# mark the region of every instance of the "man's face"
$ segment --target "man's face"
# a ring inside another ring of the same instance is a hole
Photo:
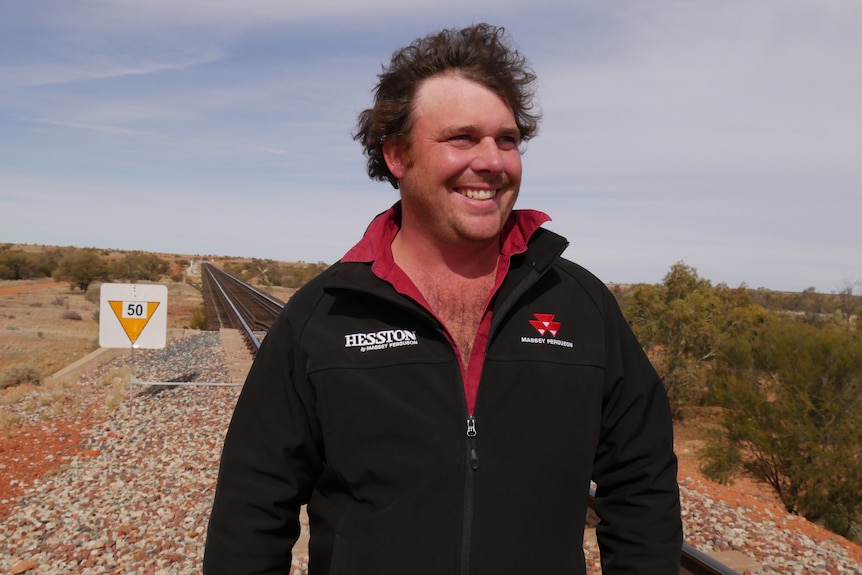
[[[522,165],[519,149],[519,132],[511,108],[495,93],[479,84],[456,75],[440,75],[425,80],[416,95],[409,147],[404,141],[386,143],[384,153],[390,170],[400,181],[403,227],[422,233],[435,244],[463,247],[484,245],[498,240],[500,232],[512,209],[519,191]]]

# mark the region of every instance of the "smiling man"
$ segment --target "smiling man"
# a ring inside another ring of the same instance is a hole
[[[356,138],[366,150],[369,177],[389,182],[400,191],[400,201],[372,222],[363,238],[340,261],[295,294],[269,332],[248,375],[226,438],[206,546],[204,569],[207,574],[288,573],[300,506],[307,503],[311,525],[309,574],[429,575],[584,574],[582,543],[590,480],[598,483],[595,506],[601,520],[597,530],[605,575],[678,573],[682,538],[670,415],[664,389],[606,287],[584,269],[560,257],[567,241],[540,226],[550,219],[538,211],[513,209],[522,183],[521,144],[536,134],[539,118],[533,108],[534,73],[500,28],[482,24],[427,36],[396,52],[375,89],[374,106],[360,114]]]

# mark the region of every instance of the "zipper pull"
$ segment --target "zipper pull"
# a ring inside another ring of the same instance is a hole
[[[478,455],[475,446],[475,438],[477,434],[476,426],[474,417],[472,415],[467,418],[467,435],[470,445],[470,466],[473,471],[477,471],[479,466]]]

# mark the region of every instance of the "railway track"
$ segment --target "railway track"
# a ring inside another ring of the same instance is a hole
[[[693,547],[684,543],[682,555],[680,575],[739,575],[738,572],[724,565]]]
[[[211,264],[203,264],[202,269],[204,303],[206,308],[208,329],[232,328],[239,330],[252,355],[255,355],[260,346],[259,333],[267,331],[280,312],[284,304],[276,299],[260,291]]]
[[[240,330],[253,356],[260,347],[259,333],[267,331],[280,312],[284,304],[247,284],[211,264],[203,264],[202,270],[203,280],[203,291],[209,329],[231,328]],[[680,575],[739,575],[738,572],[726,566],[688,544],[684,544],[680,568]],[[592,509],[592,492],[589,505]]]

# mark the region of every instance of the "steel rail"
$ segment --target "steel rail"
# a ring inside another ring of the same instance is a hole
[[[221,305],[221,315],[231,315],[239,325],[238,329],[252,342],[254,355],[261,344],[250,326],[254,325],[260,327],[262,331],[267,331],[284,304],[263,293],[211,264],[203,264],[204,278],[209,278],[213,285],[209,291],[224,301],[217,303],[212,301],[211,305]],[[739,575],[739,573],[688,544],[683,544],[679,575]],[[594,516],[593,500],[596,488],[591,488],[588,505]],[[249,308],[256,306],[260,310],[257,314]]]
[[[216,288],[221,295],[224,304],[228,306],[233,313],[230,317],[232,322],[239,324],[234,326],[240,329],[244,337],[251,345],[255,353],[260,347],[260,342],[257,338],[253,330],[245,320],[233,301],[228,295],[223,285],[216,280]]]
[[[688,544],[683,544],[680,575],[739,575],[739,573],[700,551]]]
[[[208,310],[208,324],[213,316],[218,319],[218,327],[229,327],[239,330],[251,353],[255,355],[260,346],[260,341],[255,331],[266,331],[281,311],[284,304],[210,264],[203,264],[202,268],[205,287],[205,304]],[[208,325],[209,329],[215,329],[214,325]]]
[[[243,311],[243,315],[248,322],[264,330],[268,328],[272,321],[281,311],[283,303],[262,292],[233,276],[210,264],[205,264],[209,273],[210,277],[217,277],[219,283],[229,292],[237,295],[238,307]]]

